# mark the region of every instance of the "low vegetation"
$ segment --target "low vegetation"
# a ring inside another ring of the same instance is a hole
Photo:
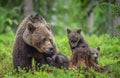
[[[111,37],[105,34],[100,36],[92,35],[91,36],[85,35],[86,40],[87,40],[91,47],[95,48],[99,46],[101,50],[100,54],[99,61],[100,66],[105,67],[107,71],[103,73],[99,73],[91,69],[89,71],[85,72],[83,71],[83,67],[82,67],[78,69],[67,70],[65,69],[58,69],[54,67],[51,67],[47,65],[42,66],[40,71],[35,71],[34,68],[34,64],[33,66],[33,70],[27,73],[21,69],[19,73],[16,73],[14,69],[13,70],[12,59],[12,49],[14,42],[14,37],[15,37],[13,33],[7,33],[5,34],[1,34],[0,37],[0,78],[77,78],[75,77],[82,78],[86,78],[84,77],[93,78],[93,77],[100,78],[119,78],[120,76],[120,60],[120,43],[120,39],[115,37],[111,38]],[[55,40],[59,51],[60,52],[65,55],[69,58],[70,58],[71,52],[68,42],[67,35],[63,36],[55,36]],[[52,70],[53,71],[48,71],[48,70]],[[44,67],[44,70],[42,70],[43,69]]]

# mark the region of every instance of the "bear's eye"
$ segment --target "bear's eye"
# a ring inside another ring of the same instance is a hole
[[[43,41],[44,42],[48,39],[44,38]]]
[[[42,43],[43,42],[38,42],[38,45],[41,45]]]

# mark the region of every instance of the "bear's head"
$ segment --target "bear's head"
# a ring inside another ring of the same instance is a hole
[[[23,34],[23,39],[26,44],[33,47],[39,51],[39,52],[44,53],[50,54],[50,53],[54,52],[55,46],[53,39],[53,36],[50,30],[50,27],[49,26],[43,18],[38,16],[32,16],[31,15],[30,20],[32,20],[27,23],[26,24],[26,28]]]
[[[93,61],[97,64],[98,64],[98,59],[100,51],[100,47],[96,48],[91,48],[91,56]]]
[[[77,46],[79,41],[83,39],[82,35],[81,34],[81,29],[74,29],[76,30],[67,29],[67,33],[69,41],[70,44],[72,48],[76,47]]]

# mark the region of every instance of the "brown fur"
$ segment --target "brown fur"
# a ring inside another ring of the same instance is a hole
[[[91,52],[92,59],[97,65],[98,63],[98,59],[100,51],[100,50],[99,46],[98,48],[90,48]]]
[[[71,60],[70,58],[69,68],[76,67],[81,67],[79,66],[85,65],[85,66],[87,69],[91,67],[95,69],[96,70],[101,71],[101,67],[95,63],[94,62],[92,59],[91,51],[89,46],[85,39],[84,38],[81,34],[81,29],[72,30],[68,29],[67,28],[67,32],[70,45],[72,51]]]
[[[53,56],[56,51],[56,46],[54,41],[53,36],[48,25],[44,19],[43,17],[36,15],[31,15],[27,17],[22,21],[22,22],[19,27],[16,33],[15,44],[14,42],[13,53],[13,64],[15,68],[22,67],[20,68],[25,68],[27,70],[32,67],[32,58],[34,58],[36,63],[36,65],[42,66],[41,65],[46,63],[46,57],[49,56]]]
[[[55,53],[55,55],[51,57],[49,57],[47,58],[48,62],[48,65],[57,67],[58,68],[65,67],[63,68],[68,68],[68,65],[69,61],[67,57],[60,53]]]
[[[71,50],[77,47],[78,47],[83,43],[88,46],[88,43],[87,42],[83,37],[81,33],[81,29],[72,30],[68,29],[67,28],[67,33],[69,41],[69,42],[71,49]]]
[[[90,59],[90,50],[89,50],[89,47],[84,44],[79,47],[79,48],[75,48],[75,49],[74,48],[72,53],[71,60],[72,63],[70,64],[70,67],[74,66],[73,67],[80,67],[81,65],[85,65],[87,67],[91,66],[89,65],[89,59]],[[72,65],[71,65],[72,64]]]

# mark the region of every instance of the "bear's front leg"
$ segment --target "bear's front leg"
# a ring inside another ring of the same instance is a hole
[[[32,57],[25,57],[21,56],[23,57],[19,57],[15,59],[14,58],[16,57],[13,57],[14,68],[16,68],[16,71],[19,71],[18,67],[19,69],[19,67],[26,70],[27,73],[29,70],[30,69],[32,69]]]
[[[35,58],[35,69],[38,70],[39,70],[42,65],[45,64],[46,64],[44,58],[38,59],[40,58]]]

